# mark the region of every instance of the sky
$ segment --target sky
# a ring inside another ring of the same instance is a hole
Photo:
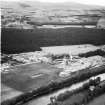
[[[77,2],[77,3],[88,4],[88,5],[100,5],[100,6],[105,6],[105,0],[36,0],[36,1],[40,1],[40,2],[62,3],[62,2]],[[1,1],[21,1],[21,0],[1,0]],[[35,0],[31,0],[31,1],[35,1]],[[24,1],[26,1],[24,0]],[[22,1],[23,1],[23,0]]]

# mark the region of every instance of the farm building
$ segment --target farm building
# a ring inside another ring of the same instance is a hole
[[[97,28],[104,29],[105,29],[105,17],[101,17],[103,18],[100,18],[97,24]]]

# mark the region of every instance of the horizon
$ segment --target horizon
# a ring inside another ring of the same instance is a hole
[[[101,6],[105,6],[105,0],[97,0],[97,3],[96,0],[77,0],[79,1],[75,0],[21,0],[23,1],[19,0],[2,0],[0,1],[13,2],[19,2],[32,1],[44,3],[64,3],[69,2],[78,3],[86,5],[94,5]]]

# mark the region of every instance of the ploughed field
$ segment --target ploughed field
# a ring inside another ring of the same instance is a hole
[[[40,50],[40,47],[56,46],[67,45],[87,44],[91,44],[100,45],[105,44],[105,30],[101,29],[97,29],[81,28],[71,28],[49,29],[51,28],[46,29],[46,28],[41,29],[35,28],[37,29],[27,29],[29,30],[21,29],[16,29],[11,28],[7,29],[2,29],[1,34],[2,32],[1,41],[1,51],[4,53],[13,53],[28,52],[33,51]]]

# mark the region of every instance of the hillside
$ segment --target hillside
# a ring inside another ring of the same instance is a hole
[[[31,29],[35,27],[36,25],[43,24],[85,24],[96,25],[98,20],[102,17],[105,16],[105,7],[91,5],[87,5],[76,3],[69,2],[56,4],[36,2],[32,1],[28,1],[14,2],[3,2],[2,0],[1,5],[1,11],[2,15],[1,19],[2,27],[6,27],[6,28],[10,27],[19,28],[24,28]]]

